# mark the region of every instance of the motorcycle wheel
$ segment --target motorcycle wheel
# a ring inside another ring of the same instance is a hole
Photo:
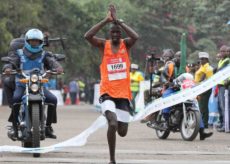
[[[40,121],[40,117],[39,104],[32,104],[31,108],[32,106],[32,144],[33,148],[39,148],[40,146],[40,133],[39,129]],[[40,153],[34,153],[33,156],[36,157],[40,157]]]
[[[159,139],[167,139],[170,133],[170,131],[166,130],[167,131],[160,130],[156,130],[156,134]]]
[[[192,110],[188,110],[186,114],[187,122],[186,124],[185,120],[185,116],[181,122],[181,126],[180,129],[182,138],[186,141],[193,141],[196,137],[199,131],[200,127],[200,112],[198,111]]]
[[[159,139],[167,139],[170,133],[170,131],[169,130],[163,131],[165,130],[156,130],[156,134]],[[157,121],[162,122],[164,122],[165,121],[161,114],[160,115],[160,111],[157,115]]]

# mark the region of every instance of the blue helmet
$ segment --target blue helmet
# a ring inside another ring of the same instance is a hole
[[[25,37],[25,48],[32,53],[37,53],[43,50],[44,40],[44,36],[42,32],[38,29],[30,29],[30,30],[26,32]],[[36,46],[31,46],[28,41],[30,40],[38,40],[40,41],[40,45]]]

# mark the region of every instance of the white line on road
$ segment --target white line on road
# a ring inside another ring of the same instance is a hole
[[[158,155],[230,155],[230,151],[221,151],[217,152],[205,151],[174,151],[176,150],[170,151],[163,151],[145,150],[139,150],[121,149],[117,149],[116,152],[118,154],[135,154]],[[77,149],[71,148],[70,149],[66,149],[59,151],[61,153],[66,152],[66,153],[71,151],[72,152],[76,153],[89,154],[103,154],[108,153],[108,150],[106,149],[90,149],[86,148],[82,149],[76,148]],[[68,150],[70,151],[67,151]]]
[[[2,158],[0,161],[2,163],[14,162],[21,163],[28,163],[32,162],[33,164],[40,163],[47,163],[45,164],[54,163],[65,163],[84,164],[105,164],[108,162],[106,159],[102,159],[94,158],[96,159],[77,158],[70,158],[66,159],[60,158],[40,158],[34,159],[36,158],[30,159],[22,158],[18,159],[12,158]],[[130,160],[118,160],[117,163],[120,164],[200,164],[198,163],[207,164],[229,164],[230,161],[217,161],[199,160],[188,161],[186,160],[138,160],[134,159]]]

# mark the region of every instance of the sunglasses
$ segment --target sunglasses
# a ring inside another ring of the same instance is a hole
[[[190,67],[194,67],[196,65],[192,64],[189,64],[186,66]]]

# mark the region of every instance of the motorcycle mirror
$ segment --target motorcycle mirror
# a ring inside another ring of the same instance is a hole
[[[19,69],[16,64],[12,61],[10,57],[1,57],[1,61],[5,63],[9,63],[13,65],[14,69],[15,67],[17,71],[20,71],[20,67]]]
[[[1,61],[6,63],[10,63],[11,61],[9,57],[1,57]]]

